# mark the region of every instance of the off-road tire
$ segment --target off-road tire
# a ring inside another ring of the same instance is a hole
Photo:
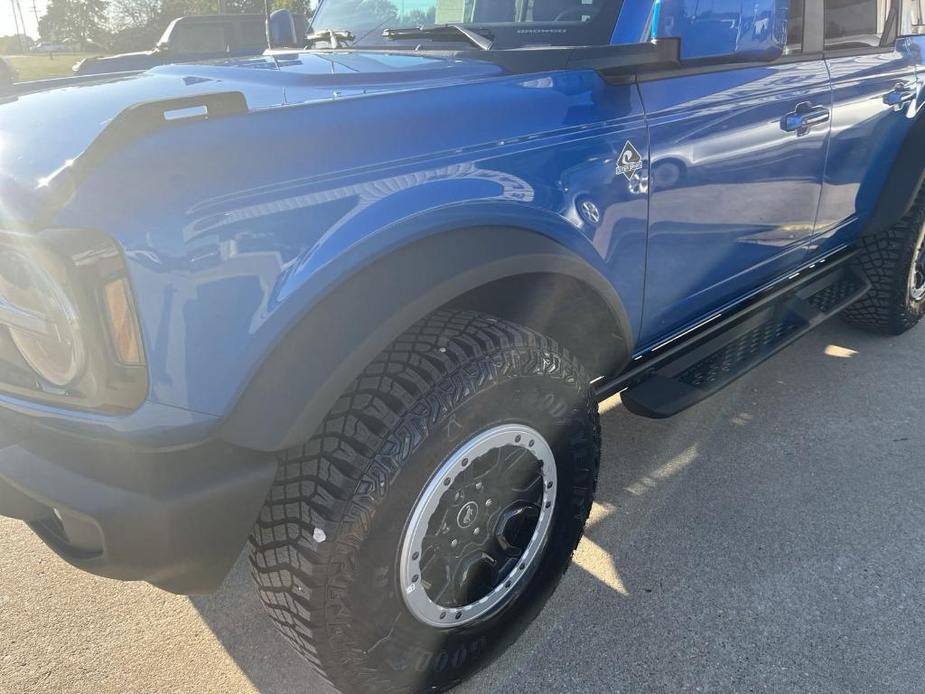
[[[325,679],[344,692],[414,692],[447,690],[500,654],[532,621],[557,585],[582,534],[596,487],[600,448],[600,427],[587,373],[569,353],[547,337],[506,321],[473,312],[440,311],[415,325],[372,362],[341,397],[313,437],[302,446],[280,454],[278,475],[250,539],[252,572],[262,600],[277,628]],[[397,556],[410,510],[440,464],[462,441],[490,427],[509,422],[525,424],[544,434],[555,456],[559,483],[549,540],[533,574],[499,611],[463,628],[433,629],[414,618],[399,594]]]
[[[915,260],[925,238],[925,189],[922,189],[909,213],[897,224],[884,232],[862,237],[856,266],[867,276],[872,286],[871,291],[860,300],[844,311],[843,318],[851,324],[872,332],[889,335],[900,335],[919,323],[925,313],[925,298],[915,301],[910,288],[910,273],[914,273]]]

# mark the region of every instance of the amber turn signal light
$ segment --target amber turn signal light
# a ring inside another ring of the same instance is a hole
[[[124,277],[105,284],[104,295],[108,315],[109,331],[116,356],[119,362],[125,365],[132,366],[143,365],[143,360],[140,333],[127,281]]]

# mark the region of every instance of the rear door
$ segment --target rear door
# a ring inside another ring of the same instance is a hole
[[[690,70],[670,78],[645,81],[640,85],[650,127],[650,221],[644,321],[641,339],[643,345],[682,329],[800,265],[807,256],[820,199],[832,103],[828,72],[822,58],[817,13],[815,47],[804,28],[803,3],[793,0],[788,54],[774,64]],[[691,40],[709,29],[695,26],[692,30]],[[721,23],[725,16],[714,11],[713,21]]]
[[[902,0],[824,0],[826,61],[832,77],[834,107],[830,151],[827,164],[818,225],[820,252],[853,240],[874,208],[893,160],[910,128],[916,100],[915,47],[913,40],[897,39]]]

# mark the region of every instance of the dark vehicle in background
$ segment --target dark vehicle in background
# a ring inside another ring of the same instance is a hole
[[[171,23],[153,50],[85,59],[73,66],[76,75],[88,75],[143,70],[167,63],[182,63],[230,57],[243,57],[262,54],[267,48],[265,16],[258,14],[236,14],[230,15],[192,16],[178,18]]]
[[[0,58],[0,94],[18,80],[18,74],[15,68],[8,61],[1,57]]]

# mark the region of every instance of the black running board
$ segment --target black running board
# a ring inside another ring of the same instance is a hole
[[[791,284],[734,315],[719,319],[683,342],[666,348],[663,354],[656,353],[642,364],[638,364],[617,380],[598,389],[599,395],[617,392],[623,386],[622,401],[627,410],[641,416],[658,419],[670,417],[704,400],[754,368],[863,296],[870,288],[869,282],[852,269],[846,259],[808,271]]]

